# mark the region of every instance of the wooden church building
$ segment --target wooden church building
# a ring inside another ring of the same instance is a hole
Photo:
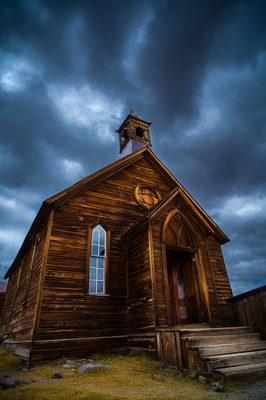
[[[117,130],[120,142],[120,159],[52,197],[44,201],[18,253],[6,276],[9,280],[2,317],[3,342],[21,357],[26,365],[65,356],[83,357],[93,352],[118,349],[138,340],[144,343],[147,338],[155,338],[157,332],[182,326],[223,326],[232,324],[232,310],[226,299],[232,295],[221,248],[229,239],[211,218],[151,150],[150,124],[131,112]],[[155,347],[161,345],[154,340]]]

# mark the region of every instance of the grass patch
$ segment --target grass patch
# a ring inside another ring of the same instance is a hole
[[[21,363],[18,357],[17,357],[10,352],[10,351],[3,347],[0,347],[0,374],[2,374],[4,372],[8,372],[17,371],[21,369]]]
[[[15,389],[12,389],[0,392],[1,400],[122,400],[196,400],[219,399],[219,394],[210,393],[207,386],[200,385],[197,381],[193,381],[179,376],[176,372],[162,368],[159,362],[143,354],[131,356],[105,355],[94,356],[93,359],[103,363],[107,368],[103,370],[94,371],[87,374],[81,375],[74,371],[62,367],[64,361],[62,360],[38,367],[35,371],[29,372],[13,368],[18,363],[14,363],[13,356],[8,352],[3,350],[2,354],[5,361],[2,365],[7,365],[9,372],[11,368],[15,371],[12,375],[18,378],[28,380],[34,380],[33,383],[19,386]],[[57,371],[62,371],[64,376],[63,379],[49,379]],[[157,379],[153,378],[157,375]]]

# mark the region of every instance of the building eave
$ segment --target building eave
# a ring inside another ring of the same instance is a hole
[[[22,258],[25,250],[26,248],[30,243],[32,239],[35,232],[37,231],[40,224],[45,218],[49,214],[51,207],[45,200],[37,213],[35,218],[25,237],[23,242],[15,258],[10,267],[6,273],[4,277],[4,279],[8,279],[10,276],[12,272],[16,267],[16,266]]]

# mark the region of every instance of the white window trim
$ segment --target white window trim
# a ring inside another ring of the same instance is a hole
[[[101,296],[105,296],[106,294],[106,282],[105,275],[107,259],[107,233],[105,229],[99,224],[92,229],[91,240],[90,256],[89,261],[89,286],[88,291],[90,295]],[[101,229],[103,230],[105,234],[104,239],[104,245],[100,245],[100,235]],[[91,279],[91,271],[93,267],[96,271],[96,275],[95,279]],[[103,270],[103,279],[98,279],[98,269]],[[95,281],[96,287],[96,291],[91,291],[91,281]],[[97,243],[94,242],[94,233],[96,229],[98,230],[98,234]],[[98,282],[103,282],[103,289],[102,291],[98,291]],[[100,255],[100,246],[103,246],[105,250],[104,256]],[[98,265],[98,261],[99,259],[103,260],[103,268],[99,268]],[[97,254],[93,254],[93,246],[97,246],[98,248]],[[96,263],[96,267],[92,265],[92,259],[93,259],[97,260]]]

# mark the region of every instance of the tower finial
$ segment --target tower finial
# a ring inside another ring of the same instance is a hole
[[[134,110],[132,108],[129,110],[129,114],[133,116],[137,117],[137,116]]]

